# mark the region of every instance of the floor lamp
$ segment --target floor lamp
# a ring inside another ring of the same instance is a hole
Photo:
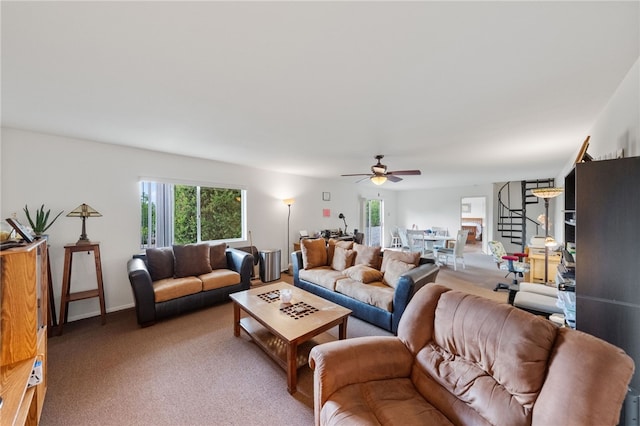
[[[548,256],[549,248],[556,245],[556,241],[551,237],[549,235],[549,199],[557,197],[563,192],[562,188],[550,187],[552,188],[541,188],[533,189],[532,192],[536,197],[544,199],[545,207],[545,255],[544,284],[548,284]]]
[[[290,220],[291,206],[296,201],[292,198],[288,199],[284,199],[283,201],[288,207],[287,231],[287,255],[288,263],[287,273],[290,273],[291,268],[290,249]]]

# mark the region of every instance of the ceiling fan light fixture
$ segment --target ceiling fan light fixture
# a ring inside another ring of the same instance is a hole
[[[381,185],[387,181],[387,177],[383,175],[373,175],[375,176],[371,176],[370,180],[376,185]]]

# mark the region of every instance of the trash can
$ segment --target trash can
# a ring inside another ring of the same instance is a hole
[[[281,253],[280,249],[259,250],[260,259],[259,272],[261,281],[268,282],[280,279]]]

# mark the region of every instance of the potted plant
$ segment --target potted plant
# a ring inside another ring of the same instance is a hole
[[[57,219],[63,212],[58,213],[49,223],[50,209],[44,212],[44,204],[36,211],[35,222],[32,218],[29,211],[27,204],[23,209],[26,215],[28,221],[36,236],[37,237],[41,237],[44,233]]]

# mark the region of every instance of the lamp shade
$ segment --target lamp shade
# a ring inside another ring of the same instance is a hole
[[[371,176],[370,181],[377,185],[381,185],[387,181],[387,177],[383,175],[373,175],[375,176]]]
[[[293,205],[295,201],[296,200],[292,198],[288,198],[283,200],[284,204],[285,204],[289,206]]]
[[[550,188],[537,188],[532,190],[533,195],[540,198],[553,198],[558,196],[563,193],[563,189],[561,188],[552,187]]]
[[[87,204],[84,203],[79,206],[70,212],[65,216],[69,217],[101,217],[102,215],[97,211]]]

